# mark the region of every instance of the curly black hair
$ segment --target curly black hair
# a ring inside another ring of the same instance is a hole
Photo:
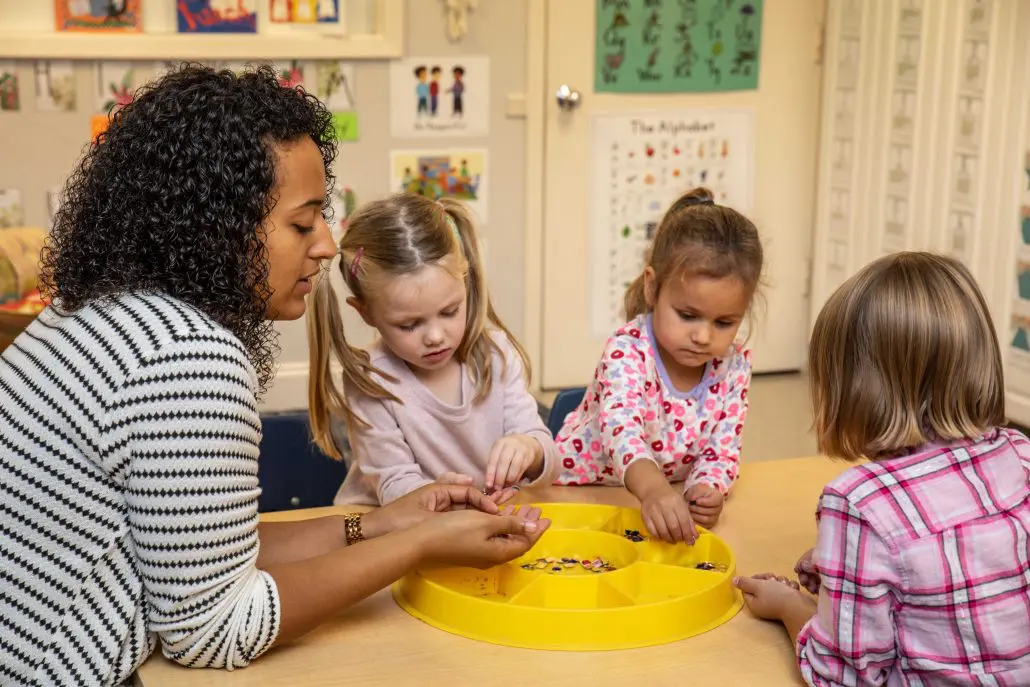
[[[241,74],[185,63],[163,77],[139,89],[134,100],[114,115],[106,131],[90,145],[67,183],[42,259],[41,292],[64,311],[75,311],[90,302],[132,292],[161,292],[193,305],[233,333],[242,342],[258,374],[260,392],[264,391],[274,372],[278,349],[275,329],[265,318],[270,294],[264,222],[275,203],[275,145],[309,136],[320,150],[324,162],[328,196],[335,182],[331,167],[336,155],[336,140],[330,114],[313,95],[281,86],[267,65]]]

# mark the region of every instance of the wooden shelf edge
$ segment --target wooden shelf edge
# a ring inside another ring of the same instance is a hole
[[[378,0],[375,9],[375,33],[346,35],[299,31],[295,35],[267,34],[87,33],[45,31],[0,31],[0,59],[135,60],[238,60],[279,59],[324,60],[337,59],[352,60],[393,59],[403,56],[405,32],[405,0]]]
[[[401,41],[386,35],[365,35],[343,36],[306,34],[301,36],[263,35],[230,35],[133,34],[125,35],[36,33],[24,32],[0,32],[0,58],[12,59],[128,60],[217,59],[228,60],[251,59],[388,59],[400,57],[402,53]]]

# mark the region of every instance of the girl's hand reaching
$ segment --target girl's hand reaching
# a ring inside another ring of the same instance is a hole
[[[711,528],[716,524],[723,508],[724,498],[719,490],[709,485],[703,484],[694,484],[686,492],[684,497],[688,502],[690,512],[694,522],[706,528]]]
[[[534,478],[541,473],[543,465],[543,448],[538,440],[526,435],[508,435],[495,442],[491,450],[485,475],[485,485],[488,492],[516,485],[527,475]]]
[[[670,543],[684,542],[693,545],[698,537],[687,502],[682,494],[672,488],[667,482],[644,494],[641,499],[641,515],[648,530],[652,535]]]
[[[810,615],[814,613],[815,605],[811,598],[804,595],[799,589],[797,584],[781,576],[766,573],[747,577],[737,577],[732,581],[743,593],[745,601],[750,611],[758,618],[772,620],[782,620],[795,609],[800,608],[808,609]]]
[[[465,486],[472,486],[475,479],[471,476],[449,471],[442,474],[434,481],[438,484]],[[484,491],[488,499],[492,501],[497,505],[501,505],[513,499],[518,491],[517,487],[500,489],[488,493]]]

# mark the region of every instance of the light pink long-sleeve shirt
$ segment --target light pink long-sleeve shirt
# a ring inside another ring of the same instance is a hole
[[[460,405],[447,405],[433,394],[404,363],[378,341],[369,351],[372,364],[399,381],[377,380],[404,403],[371,398],[350,387],[346,391],[352,410],[372,426],[349,428],[352,458],[348,474],[335,499],[336,504],[378,505],[388,503],[434,480],[447,471],[473,476],[479,489],[483,486],[489,454],[495,442],[505,436],[522,434],[535,438],[544,449],[544,470],[533,483],[550,484],[557,475],[557,459],[551,434],[540,417],[536,400],[528,391],[521,360],[504,335],[494,333],[494,337],[504,356],[495,355],[492,361],[493,382],[490,393],[478,403],[473,403],[475,389],[466,367],[462,364],[462,392]]]

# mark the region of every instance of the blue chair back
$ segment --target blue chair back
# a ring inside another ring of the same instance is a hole
[[[552,435],[556,437],[562,426],[567,415],[574,410],[581,404],[586,392],[586,387],[565,388],[558,392],[548,416],[547,425]]]
[[[307,411],[288,412],[262,415],[263,436],[260,446],[259,481],[262,491],[259,500],[259,512],[266,512],[330,506],[347,472],[347,464],[327,457],[311,439]]]

